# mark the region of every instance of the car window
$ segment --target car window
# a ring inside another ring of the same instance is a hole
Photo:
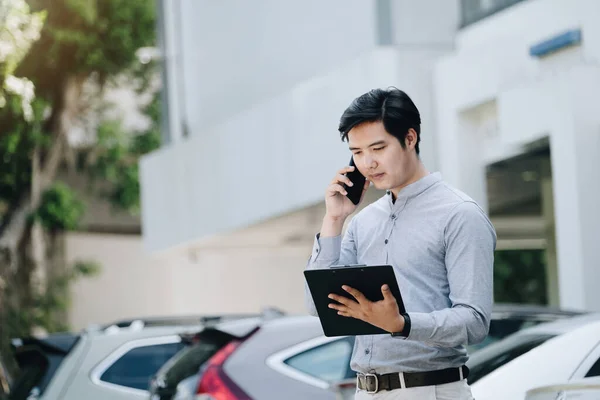
[[[342,338],[304,351],[285,360],[284,363],[291,367],[308,375],[330,382],[346,379],[356,375],[349,369],[349,365],[353,347],[352,338]]]
[[[171,343],[143,346],[137,347],[130,350],[111,365],[100,377],[101,381],[134,389],[147,390],[150,379],[158,370],[164,364],[180,350],[184,347],[184,343],[179,342],[175,343]]]
[[[590,369],[586,375],[585,377],[593,377],[600,376],[600,359],[598,359]]]
[[[493,357],[491,357],[480,363],[474,366],[470,367],[470,371],[468,379],[469,384],[473,384],[473,383],[499,368],[543,343],[552,337],[550,336],[532,338],[532,340],[525,342],[509,348]]]

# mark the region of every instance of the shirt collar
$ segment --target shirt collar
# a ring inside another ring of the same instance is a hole
[[[393,201],[391,191],[387,190],[388,200],[389,204],[394,208],[398,207],[403,208],[407,201],[411,198],[415,197],[419,195],[425,191],[430,187],[438,182],[442,181],[441,172],[434,172],[436,173],[431,173],[416,181],[406,186],[399,191],[395,204]]]

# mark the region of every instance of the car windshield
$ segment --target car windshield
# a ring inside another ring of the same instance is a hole
[[[504,318],[492,319],[490,323],[489,333],[482,342],[475,345],[469,345],[467,349],[470,355],[476,351],[482,349],[507,337],[512,334],[527,328],[555,319],[562,318],[562,316],[556,315],[551,317],[533,317],[513,316]]]

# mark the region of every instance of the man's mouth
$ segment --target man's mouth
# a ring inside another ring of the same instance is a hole
[[[370,180],[375,181],[382,179],[385,174],[386,173],[379,173],[377,174],[372,174],[368,177],[370,177]]]

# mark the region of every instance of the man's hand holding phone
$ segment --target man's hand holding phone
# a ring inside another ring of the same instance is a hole
[[[357,179],[358,185],[362,185],[362,189],[359,200],[355,203],[347,196],[349,191],[358,189],[357,183],[352,181],[349,176],[362,177],[354,165],[350,165],[340,170],[339,170],[327,188],[325,196],[326,206],[326,211],[321,232],[321,236],[326,237],[331,237],[340,235],[346,218],[354,212],[362,199],[370,184],[369,180],[363,179]],[[351,175],[354,171],[357,173]]]

